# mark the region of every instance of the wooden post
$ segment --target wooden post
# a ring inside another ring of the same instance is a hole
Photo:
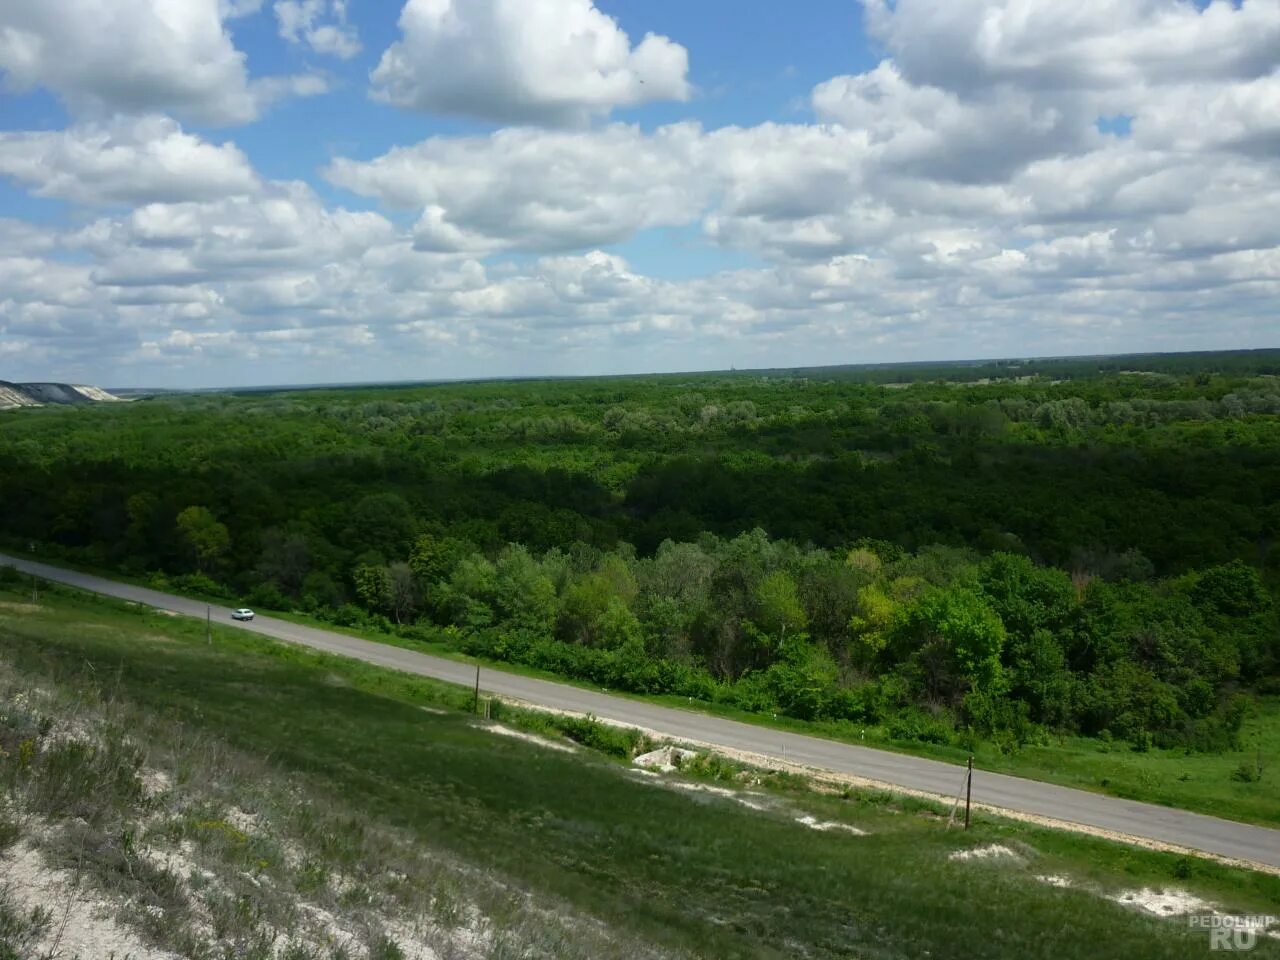
[[[206,642],[211,644],[211,606],[207,604],[206,611]]]
[[[968,770],[966,782],[966,802],[964,827],[967,831],[970,826],[971,791],[972,787],[973,769],[973,757],[971,753],[968,759]]]
[[[34,605],[38,603],[38,577],[33,573],[32,604]]]
[[[477,661],[473,703],[473,713],[478,713],[480,681],[480,665]]]

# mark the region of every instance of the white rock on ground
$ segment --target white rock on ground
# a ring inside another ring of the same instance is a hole
[[[658,785],[687,792],[704,793],[736,802],[753,810],[761,811],[769,809],[766,796],[753,794],[744,794],[731,790],[706,784],[675,780],[666,780],[658,782]]]
[[[1021,860],[1021,856],[1014,850],[1002,844],[990,844],[985,846],[955,851],[949,855],[948,859],[954,861],[984,860],[991,859],[1004,859]]]
[[[1115,902],[1158,916],[1166,917],[1192,913],[1213,912],[1213,905],[1186,891],[1180,890],[1158,890],[1150,888],[1125,891],[1112,897]]]
[[[847,832],[858,836],[866,835],[866,831],[852,825],[833,821],[820,821],[815,817],[807,815],[796,818],[796,822],[813,830],[824,831],[829,831],[833,830]]]
[[[1038,875],[1034,878],[1038,881],[1057,888],[1068,888],[1072,886],[1072,881],[1068,877],[1060,875]]]
[[[164,771],[147,767],[141,772],[140,777],[145,795],[151,799],[167,794],[173,787],[172,777]]]
[[[540,746],[564,752],[575,752],[573,747],[567,744],[558,742],[498,724],[492,724],[482,728],[492,733],[536,744]]]
[[[668,745],[634,758],[633,763],[637,767],[665,772],[673,772],[678,769],[680,763],[697,755],[695,751]]]

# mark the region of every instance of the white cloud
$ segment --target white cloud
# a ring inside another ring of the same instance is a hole
[[[277,0],[274,6],[280,34],[286,41],[297,44],[304,43],[317,53],[331,55],[345,60],[355,56],[363,49],[356,29],[346,21],[346,0]]]
[[[1067,3],[1033,0],[862,0],[870,32],[884,44],[904,74],[913,81],[962,91],[1008,83],[1033,91],[1092,91],[1101,103],[1119,105],[1129,91],[1149,85],[1202,80],[1233,81],[1271,73],[1280,47],[1280,5],[1273,0],[1213,0],[1204,7],[1189,0],[1077,0]]]
[[[974,183],[1002,181],[1030,160],[1047,155],[1082,152],[1098,145],[1100,137],[1094,125],[1097,116],[1076,103],[1048,102],[1022,90],[999,88],[965,100],[954,91],[907,81],[893,62],[885,61],[874,70],[858,76],[839,76],[816,87],[813,94],[814,109],[821,118],[866,132],[883,165],[901,172],[932,178]]]
[[[9,176],[38,196],[60,198],[86,204],[171,202],[251,194],[260,184],[245,155],[233,143],[214,145],[186,132],[169,118],[152,116],[134,120],[120,119],[108,124],[87,124],[56,132],[22,132],[0,133],[0,176]]]
[[[216,0],[112,0],[7,0],[0,8],[0,72],[7,87],[21,91],[43,86],[61,96],[75,112],[96,114],[165,112],[206,123],[243,123],[257,118],[266,101],[292,85],[270,77],[267,85],[249,79],[244,54],[235,48],[222,18],[253,12],[255,3],[220,3]],[[291,93],[302,94],[318,92],[315,84],[293,83]]]
[[[257,13],[262,7],[263,0],[219,0],[218,8],[221,16],[224,20],[237,19]]]
[[[673,124],[648,137],[635,127],[617,124],[589,133],[546,131],[525,128],[503,129],[487,137],[434,138],[411,147],[399,148],[366,163],[339,158],[324,172],[332,182],[363,195],[377,197],[390,207],[423,209],[415,234],[421,249],[481,253],[513,247],[542,251],[574,249],[619,241],[646,227],[684,223],[696,218],[707,199],[707,181],[701,170],[705,139],[697,124]]]
[[[376,97],[403,107],[510,122],[580,125],[615,108],[663,100],[685,100],[689,95],[687,50],[665,37],[649,33],[635,47],[614,20],[597,9],[591,0],[407,0],[398,21],[403,37],[386,50],[371,77]]]
[[[205,203],[158,203],[140,207],[123,217],[101,219],[68,238],[68,245],[92,254],[98,264],[91,278],[101,286],[183,285],[212,281],[258,278],[289,269],[319,269],[359,255],[371,247],[394,239],[393,226],[377,213],[327,209],[304,183],[271,183],[255,196],[233,197]]]
[[[205,142],[167,120],[82,124],[60,133],[0,137],[0,169],[32,191],[87,203],[131,203],[71,229],[0,221],[0,345],[77,377],[131,363],[137,371],[208,370],[204,379],[276,380],[802,364],[820,361],[1261,345],[1274,339],[1274,304],[1280,296],[1279,44],[1270,44],[1273,2],[1214,3],[1201,13],[1188,2],[901,0],[868,12],[888,59],[863,74],[832,78],[812,91],[814,120],[707,129],[693,121],[649,128],[616,123],[571,130],[524,127],[471,136],[435,137],[365,160],[337,158],[323,172],[330,183],[378,201],[387,214],[332,208],[303,183],[260,181],[233,145]],[[510,26],[513,7],[485,0],[459,6],[410,3],[397,58],[423,52],[403,90],[432,91],[431,109],[466,91],[435,74],[450,65],[474,95],[458,112],[560,123],[583,122],[625,101],[585,97],[580,79],[607,61],[632,71],[637,51],[608,19],[579,2],[593,60],[563,53],[564,20],[548,42],[572,81],[548,88],[539,66],[549,53],[524,50],[549,32],[476,29]],[[685,256],[654,244],[618,249],[646,229],[701,227],[707,246],[748,253],[751,266],[677,280],[639,264]],[[479,80],[464,60],[478,51],[502,68]],[[430,46],[407,21],[435,12]],[[1118,116],[1124,123],[1100,131],[1098,118]],[[1177,70],[1168,50],[1191,58]],[[527,5],[535,24],[548,7]]]
[[[1134,140],[1147,147],[1185,153],[1213,150],[1242,153],[1265,158],[1280,156],[1280,71],[1279,67],[1269,75],[1242,82],[1181,84],[1150,92],[1132,126]]]

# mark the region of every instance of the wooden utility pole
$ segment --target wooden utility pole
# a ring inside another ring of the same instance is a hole
[[[964,829],[968,830],[970,826],[970,815],[973,769],[973,757],[971,753],[968,759],[968,769],[966,781],[966,800]]]
[[[477,661],[473,703],[473,713],[479,713],[479,708],[480,670],[480,665]]]

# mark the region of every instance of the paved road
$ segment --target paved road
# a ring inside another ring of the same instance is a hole
[[[600,718],[638,726],[664,734],[946,796],[954,796],[964,780],[962,766],[755,726],[694,712],[660,706],[562,684],[485,669],[482,681],[484,691],[545,707],[592,714]],[[1189,848],[1220,856],[1253,861],[1280,870],[1280,831],[995,773],[977,771],[973,784],[974,802]],[[385,667],[465,685],[474,683],[474,666],[268,617],[260,617],[246,624],[229,620],[229,609],[214,607],[212,616],[223,626],[235,626],[259,634]],[[0,562],[49,580],[199,618],[206,617],[206,603],[0,554]]]

